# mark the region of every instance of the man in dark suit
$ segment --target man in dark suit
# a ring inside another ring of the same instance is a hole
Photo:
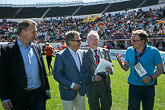
[[[112,103],[111,89],[110,84],[110,78],[109,74],[111,73],[112,75],[112,71],[113,67],[109,67],[111,66],[105,68],[106,70],[107,75],[103,74],[103,76],[97,73],[96,76],[94,73],[101,58],[111,62],[110,55],[109,57],[109,52],[107,49],[99,48],[98,46],[99,36],[97,32],[92,30],[88,33],[87,38],[87,39],[89,46],[89,48],[87,52],[86,51],[88,61],[89,73],[89,75],[87,87],[87,93],[88,101],[90,109],[91,110],[110,110]],[[100,103],[99,101],[100,99]],[[101,108],[100,106],[101,104]]]
[[[51,96],[49,90],[49,85],[42,56],[39,46],[32,43],[37,35],[37,33],[36,22],[35,22],[31,20],[23,20],[18,23],[18,30],[19,38],[15,41],[17,42],[4,46],[5,47],[1,49],[0,71],[1,69],[0,76],[0,81],[1,97],[1,101],[4,109],[13,110],[46,110],[46,97],[51,98]]]
[[[73,110],[73,108],[74,106],[76,110],[85,110],[85,102],[86,84],[87,84],[89,69],[88,71],[87,59],[84,51],[80,50],[79,50],[81,42],[80,35],[77,31],[69,31],[66,35],[65,37],[66,43],[68,47],[56,54],[56,56],[54,66],[54,78],[58,83],[59,81],[59,86],[60,94],[64,110]]]

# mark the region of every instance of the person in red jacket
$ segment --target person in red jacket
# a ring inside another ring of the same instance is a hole
[[[53,49],[49,44],[47,41],[45,44],[44,52],[45,51],[47,63],[49,71],[49,73],[51,73],[50,71],[50,67],[52,71],[51,60],[52,62],[52,57]]]
[[[66,45],[64,40],[61,40],[61,46],[62,44],[61,50],[65,49],[67,46],[68,45]]]

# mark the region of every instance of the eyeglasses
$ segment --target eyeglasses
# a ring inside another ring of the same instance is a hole
[[[73,41],[77,41],[79,43],[82,41],[80,40],[70,40]]]
[[[137,42],[142,40],[132,40],[131,38],[131,42]]]

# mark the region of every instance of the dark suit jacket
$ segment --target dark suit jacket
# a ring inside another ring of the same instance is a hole
[[[94,94],[97,89],[96,90],[97,86],[97,82],[93,82],[92,79],[92,78],[94,75],[95,70],[97,66],[94,58],[92,54],[93,54],[91,50],[90,51],[90,47],[87,52],[86,50],[87,59],[88,59],[89,74],[89,75],[87,87],[87,96],[92,96]],[[109,56],[109,51],[107,49],[99,48],[98,48],[100,56],[101,54],[101,58],[102,58],[111,62],[110,55]],[[110,81],[110,77],[108,74],[106,78],[107,89],[110,94],[111,92]]]
[[[80,50],[79,54],[80,62],[80,73],[73,58],[68,48],[68,47],[62,51],[56,54],[56,57],[54,65],[54,78],[58,83],[59,81],[59,87],[61,98],[61,99],[66,100],[74,100],[78,92],[70,88],[72,83],[72,82],[77,83],[81,85],[81,87],[79,91],[79,94],[82,96],[84,96],[86,92],[86,86],[88,78],[88,73],[89,73],[88,69],[87,60],[85,53],[85,52]]]
[[[0,68],[0,83],[1,97],[1,101],[8,99],[11,99],[13,106],[14,104],[18,105],[19,104],[20,106],[23,105],[26,98],[27,90],[27,78],[24,63],[20,50],[18,46],[17,41],[16,42],[8,45],[1,49],[1,53]],[[42,55],[40,51],[39,46],[35,45],[32,45],[33,48],[37,57],[39,65],[39,72],[41,83],[41,88],[43,92],[43,94],[46,98],[46,90],[49,90],[49,85],[47,77],[43,60]]]

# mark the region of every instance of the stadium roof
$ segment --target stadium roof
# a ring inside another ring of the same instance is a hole
[[[115,0],[59,0],[61,1],[57,0],[1,0],[0,3],[1,4],[32,4],[47,3],[65,3],[80,2],[87,3],[88,2],[92,2],[107,1],[117,1]]]
[[[85,15],[98,14],[102,14],[106,13],[111,12],[134,9],[142,7],[150,6],[158,4],[159,0],[117,0],[109,0],[90,2],[80,2],[84,0],[80,0],[78,1],[74,1],[70,3],[69,2],[65,3],[50,3],[52,2],[45,4],[47,3],[29,4],[0,4],[0,13],[2,13],[0,16],[1,19],[6,18],[34,18],[53,17],[76,16]],[[22,0],[16,0],[18,1],[22,1]],[[37,0],[40,1],[44,1],[42,0]],[[23,1],[28,1],[26,0],[24,0]],[[5,0],[7,1],[9,0]],[[14,0],[10,0],[12,1]]]

